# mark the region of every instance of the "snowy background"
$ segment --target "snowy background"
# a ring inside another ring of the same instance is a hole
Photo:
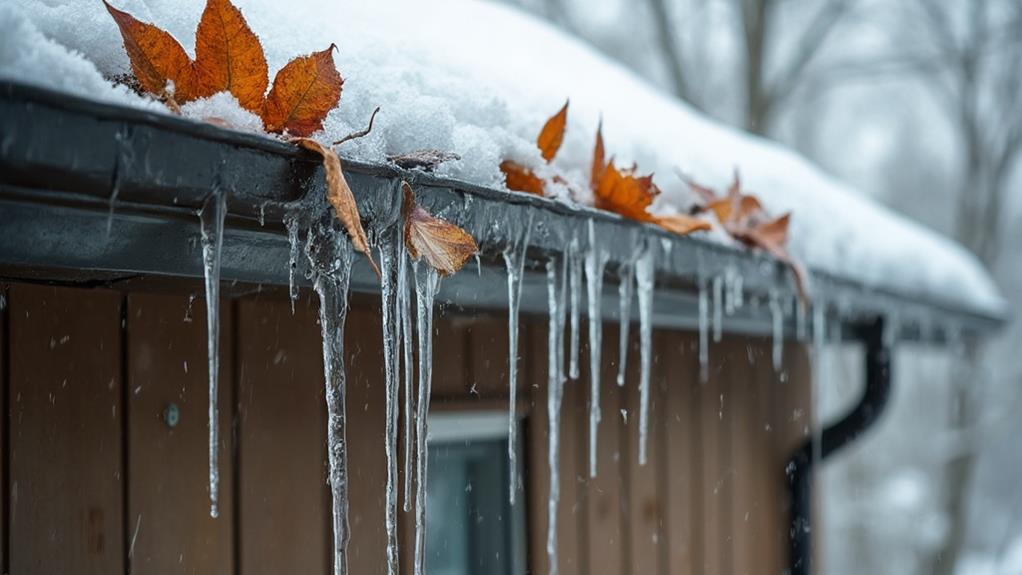
[[[442,168],[447,175],[499,187],[498,161],[506,157],[539,166],[532,139],[544,120],[571,97],[570,126],[556,164],[571,178],[584,177],[596,124],[603,114],[608,150],[655,172],[667,199],[658,210],[683,210],[692,199],[673,170],[676,166],[711,185],[725,185],[735,164],[772,211],[794,210],[792,250],[808,263],[874,283],[890,284],[990,310],[1001,305],[977,261],[989,267],[1015,318],[1022,313],[1022,79],[1022,3],[1014,0],[510,0],[442,0],[408,3],[308,0],[281,10],[278,2],[236,1],[265,45],[271,75],[291,57],[338,43],[337,63],[346,79],[341,107],[327,118],[325,139],[361,128],[376,104],[384,107],[373,134],[341,151],[366,160],[425,147],[456,151],[464,158]],[[967,351],[901,347],[895,360],[895,398],[878,431],[827,465],[824,477],[823,557],[827,573],[931,573],[1022,574],[1022,453],[1012,441],[1022,430],[1022,358],[1016,352],[1022,329],[1018,321],[971,359]],[[128,70],[114,24],[98,3],[54,0],[17,0],[0,5],[0,75],[119,103],[155,107],[102,79]],[[123,0],[117,6],[170,30],[190,52],[203,1]],[[856,351],[835,346],[824,357],[825,418],[853,402],[861,379]],[[197,117],[219,115],[241,128],[259,130],[258,119],[242,112],[223,94],[185,109]],[[904,221],[860,199],[857,193],[905,215]],[[768,142],[772,139],[801,153],[822,170]],[[957,239],[965,250],[940,239],[937,233]],[[538,27],[525,11],[552,25]],[[705,122],[693,109],[719,122]]]
[[[960,240],[990,267],[1016,319],[1022,312],[1022,147],[1015,136],[1022,128],[1022,6],[1015,0],[778,0],[763,2],[766,26],[758,27],[754,1],[725,0],[507,0],[570,31],[711,116],[790,145],[861,192],[932,229]],[[887,415],[873,434],[827,464],[823,477],[823,560],[826,573],[1017,575],[1022,573],[1022,453],[1016,440],[1022,432],[1022,357],[1018,353],[1022,325],[1016,320],[982,351],[981,367],[971,370],[964,354],[903,345],[895,359],[895,393]],[[861,380],[860,357],[854,349],[832,349],[825,356],[824,418],[854,402]]]

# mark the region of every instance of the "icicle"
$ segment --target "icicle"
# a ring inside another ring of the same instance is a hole
[[[557,575],[557,508],[559,500],[559,446],[560,412],[564,381],[563,358],[563,336],[565,317],[564,301],[566,266],[567,260],[563,258],[559,263],[555,258],[547,262],[549,323],[548,340],[548,393],[547,404],[549,424],[548,441],[549,488],[548,509],[548,527],[546,547],[549,561],[549,575]]]
[[[320,300],[319,318],[323,343],[323,356],[326,400],[328,417],[328,450],[329,482],[332,498],[333,550],[333,575],[345,575],[347,571],[347,545],[349,541],[346,434],[346,379],[344,365],[344,326],[347,312],[348,292],[353,249],[345,236],[331,229],[310,230],[306,249],[313,277],[313,286]]]
[[[619,334],[619,358],[617,380],[618,386],[623,386],[625,382],[626,368],[629,337],[629,330],[631,314],[631,305],[635,271],[632,264],[622,264],[619,274],[619,319],[620,323]]]
[[[418,354],[419,370],[416,431],[416,477],[415,524],[415,550],[414,575],[421,575],[425,574],[426,501],[427,487],[427,418],[431,392],[432,361],[433,304],[439,285],[439,277],[437,271],[429,265],[420,266],[416,263],[414,273],[417,301]]]
[[[820,301],[813,306],[813,350],[812,355],[813,361],[812,366],[813,376],[811,380],[811,394],[810,401],[812,405],[814,425],[812,431],[812,456],[813,466],[820,460],[822,447],[822,428],[820,424],[820,417],[818,401],[819,389],[819,379],[823,369],[822,363],[823,359],[823,348],[826,341],[826,307],[824,302]]]
[[[640,328],[640,388],[639,439],[639,465],[645,465],[647,461],[647,443],[649,410],[650,378],[652,354],[652,315],[655,268],[655,254],[653,245],[649,245],[637,262],[636,273],[638,292]]]
[[[769,307],[770,305],[772,324],[772,360],[775,371],[779,371],[782,367],[784,338],[783,327],[783,310],[778,295],[772,291],[770,296]]]
[[[799,300],[795,303],[796,340],[801,342],[805,341],[807,334],[806,305],[803,301]]]
[[[732,316],[736,310],[735,309],[735,296],[734,289],[736,272],[733,267],[728,267],[725,272],[724,287],[724,302],[725,312],[727,316]]]
[[[218,517],[219,451],[219,420],[218,397],[219,355],[219,294],[221,258],[226,207],[226,194],[216,188],[200,210],[201,241],[205,282],[207,319],[208,379],[209,484],[210,514],[213,518]]]
[[[289,297],[291,306],[292,316],[295,312],[295,305],[299,295],[299,291],[296,281],[296,275],[298,263],[298,258],[300,246],[299,238],[300,226],[297,217],[292,215],[285,218],[284,222],[288,233],[288,238],[290,247],[289,264]]]
[[[583,260],[579,250],[578,242],[576,237],[569,246],[569,256],[568,260],[570,279],[570,323],[571,331],[569,343],[569,377],[574,380],[579,379],[580,332],[580,306]]]
[[[734,309],[737,310],[744,306],[744,297],[743,278],[740,274],[736,273],[733,284],[733,291]]]
[[[713,278],[712,288],[713,292],[713,342],[720,342],[722,337],[723,317],[722,301],[723,297],[723,278],[718,275]]]
[[[517,474],[517,434],[518,430],[517,411],[517,382],[519,327],[518,321],[521,295],[521,287],[527,250],[531,235],[532,217],[530,212],[530,218],[521,239],[503,252],[507,275],[508,302],[509,367],[508,376],[509,390],[508,435],[509,487],[509,503],[514,506],[518,487]]]
[[[589,326],[590,392],[589,434],[589,477],[596,477],[597,471],[598,443],[598,429],[601,419],[600,396],[601,354],[602,346],[602,307],[603,277],[609,254],[597,244],[594,222],[589,219],[588,228],[590,249],[586,256],[585,267],[587,286]]]
[[[412,327],[412,286],[409,281],[410,266],[405,246],[402,241],[399,250],[398,275],[398,290],[401,339],[403,351],[404,375],[405,448],[404,461],[404,499],[403,510],[408,513],[411,509],[412,492],[411,487],[414,474],[413,461],[413,441],[415,429],[414,424],[414,396],[412,391],[414,368],[412,342],[413,338]]]
[[[381,278],[381,305],[385,382],[385,453],[387,465],[387,474],[385,504],[385,528],[387,536],[386,554],[388,575],[398,575],[398,546],[396,522],[397,502],[397,443],[399,376],[401,314],[396,287],[401,263],[400,230],[400,225],[385,235],[379,250],[382,271]]]
[[[709,306],[706,281],[701,279],[699,285],[698,303],[699,339],[699,353],[700,381],[705,384],[708,380],[709,372],[708,362],[709,358]]]

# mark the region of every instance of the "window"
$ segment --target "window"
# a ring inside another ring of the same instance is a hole
[[[525,573],[525,503],[520,481],[515,506],[509,504],[508,441],[507,414],[498,412],[436,413],[430,416],[427,497],[427,572],[431,575],[468,575],[473,574],[520,575]]]

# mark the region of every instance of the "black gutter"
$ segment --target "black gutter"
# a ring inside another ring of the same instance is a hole
[[[789,566],[788,575],[809,575],[812,571],[813,550],[812,545],[813,526],[812,517],[812,487],[814,468],[836,452],[857,439],[871,428],[878,420],[889,400],[891,388],[891,350],[884,340],[884,319],[878,318],[871,323],[857,326],[858,339],[865,344],[865,389],[857,404],[842,418],[823,429],[819,436],[820,444],[815,463],[813,451],[817,451],[816,437],[811,438],[798,449],[785,467],[789,480]]]

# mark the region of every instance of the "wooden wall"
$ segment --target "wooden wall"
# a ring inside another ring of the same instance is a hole
[[[303,297],[293,315],[285,296],[273,292],[225,299],[222,313],[220,518],[209,518],[207,480],[205,311],[198,284],[185,289],[124,291],[11,284],[0,287],[0,361],[2,426],[0,556],[4,573],[328,573],[330,564],[329,497],[325,481],[325,414],[316,301]],[[638,465],[638,349],[633,337],[627,386],[616,386],[617,326],[604,330],[602,418],[597,478],[588,478],[588,360],[583,352],[581,380],[566,384],[562,421],[559,569],[562,574],[612,573],[781,573],[785,536],[783,463],[809,424],[807,358],[799,345],[786,349],[787,378],[778,378],[770,364],[769,341],[734,337],[711,348],[711,381],[699,384],[695,335],[678,332],[656,333],[648,465]],[[352,574],[383,573],[384,527],[383,383],[378,302],[361,298],[353,302],[347,330]],[[440,315],[435,340],[434,409],[506,409],[506,319],[499,314]],[[547,445],[545,317],[523,320],[520,408],[524,416],[530,571],[547,573],[546,538]],[[407,570],[412,530],[408,515],[400,513],[403,569]],[[179,409],[180,423],[168,427],[163,412],[171,403]]]

